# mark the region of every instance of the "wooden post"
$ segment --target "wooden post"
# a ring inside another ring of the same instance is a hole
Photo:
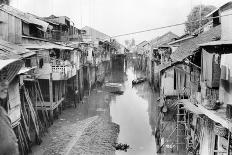
[[[77,101],[79,104],[79,79],[78,68],[76,71],[76,89],[78,93],[77,97],[78,96],[76,103]],[[76,95],[76,94],[75,93],[75,95]]]
[[[82,101],[83,95],[83,66],[81,66],[80,70],[79,74],[80,72],[80,95]]]
[[[228,142],[227,155],[230,155],[230,142],[231,136],[231,132],[229,130],[228,135]]]
[[[73,100],[74,104],[75,109],[77,107],[76,104],[77,100],[76,102],[76,95],[75,82],[76,78],[74,78],[72,79],[73,87],[74,94],[73,98],[74,102]]]
[[[59,94],[58,99],[61,100],[63,95],[62,94],[62,87],[63,81],[60,81],[59,84]],[[60,107],[59,111],[61,115],[61,111],[62,103],[59,105]]]
[[[55,104],[58,104],[59,99],[58,96],[58,84],[61,82],[56,82],[55,84],[54,82],[55,91],[54,89],[55,93],[54,91],[55,95]],[[57,119],[58,117],[59,105],[58,105],[55,110],[56,114],[54,115],[57,115]]]
[[[81,98],[81,87],[80,74],[80,69],[79,67],[78,76],[78,98],[80,104]]]
[[[52,109],[53,105],[53,82],[52,84],[53,80],[52,77],[52,73],[50,73],[49,85],[49,89],[50,103],[50,118],[52,123],[53,121],[53,107]]]
[[[90,63],[87,67],[87,74],[89,86],[88,95],[90,95],[91,87],[91,81],[90,68]]]
[[[64,89],[64,81],[61,81],[60,89],[60,93],[61,93],[60,99],[64,97],[65,96]],[[60,115],[62,111],[63,102],[61,102],[60,107]]]

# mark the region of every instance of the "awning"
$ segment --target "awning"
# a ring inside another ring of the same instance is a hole
[[[211,46],[224,45],[232,45],[232,40],[217,40],[219,41],[214,41],[201,44],[198,45],[200,46]]]
[[[176,101],[183,104],[185,109],[192,112],[196,114],[203,114],[203,113],[198,107],[198,105],[195,105],[192,103],[187,99],[183,99],[178,101]]]
[[[31,52],[24,53],[19,55],[22,56],[24,58],[30,57],[36,54],[36,52],[34,51],[27,50]]]
[[[24,74],[36,68],[37,67],[22,67],[18,73],[19,74]]]
[[[33,52],[21,46],[17,45],[13,43],[2,40],[0,40],[0,59],[16,59],[25,58],[31,56],[35,54],[35,52]]]
[[[22,46],[28,49],[54,49],[69,50],[73,50],[73,48],[65,46],[52,43],[48,42],[42,42],[44,43],[30,44],[22,44]]]
[[[23,64],[23,61],[22,60],[14,59],[9,59],[5,60],[0,60],[0,71],[4,69],[6,69],[7,72],[6,75],[5,79],[9,81],[8,82],[12,81],[12,80],[17,74],[21,68]]]

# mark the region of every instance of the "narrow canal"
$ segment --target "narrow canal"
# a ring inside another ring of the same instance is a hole
[[[115,98],[115,100],[112,100],[110,104],[110,114],[112,118],[112,121],[120,125],[120,131],[118,139],[119,142],[128,144],[131,148],[127,152],[119,151],[116,152],[117,155],[122,155],[126,154],[131,155],[138,155],[153,154],[156,152],[156,148],[155,139],[152,135],[152,129],[149,120],[149,109],[152,103],[152,93],[148,85],[148,83],[144,83],[134,87],[132,87],[132,80],[136,78],[140,74],[136,74],[133,70],[133,67],[129,67],[126,71],[127,80],[123,81],[124,90],[124,94]]]
[[[161,152],[168,155],[173,154],[173,143],[175,139],[175,135],[172,137],[169,136],[175,128],[175,122],[172,117],[160,117],[160,108],[158,108],[159,103],[157,101],[159,95],[152,90],[148,82],[146,82],[132,86],[132,81],[138,77],[145,76],[145,74],[137,69],[137,61],[132,59],[117,58],[105,65],[108,71],[105,75],[104,82],[92,89],[89,95],[84,97],[82,101],[76,109],[70,108],[64,111],[59,119],[52,128],[47,137],[43,141],[42,146],[38,146],[33,149],[33,154],[51,154],[51,152],[58,154],[64,150],[67,154],[106,154],[127,155],[156,155],[158,148],[157,144],[161,145],[165,144]],[[130,146],[127,151],[121,150],[115,150],[114,146],[116,141],[120,144],[126,144]],[[123,91],[123,94],[113,93],[118,90]],[[95,120],[93,124],[87,124],[91,120]],[[81,133],[78,138],[74,137]],[[78,130],[76,134],[74,130]],[[168,139],[169,143],[165,143]],[[69,143],[70,139],[72,143]]]
[[[105,81],[102,87],[99,87],[92,90],[90,95],[87,99],[87,104],[83,104],[79,107],[79,111],[81,111],[84,118],[93,116],[98,115],[104,115],[111,122],[118,124],[120,129],[118,137],[118,143],[127,144],[131,147],[125,152],[121,150],[115,152],[116,155],[148,155],[157,154],[157,148],[156,143],[157,141],[154,136],[157,129],[159,115],[157,99],[159,94],[153,92],[148,82],[146,82],[133,86],[132,85],[132,80],[138,77],[145,76],[141,71],[137,71],[135,65],[136,61],[121,59],[111,61],[111,70],[109,74],[105,77]],[[117,94],[113,94],[112,91],[115,91],[115,86],[117,91],[119,89],[123,91],[123,94],[119,95]]]

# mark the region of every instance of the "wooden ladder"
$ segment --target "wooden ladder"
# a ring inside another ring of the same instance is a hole
[[[185,140],[183,143],[183,139],[185,139],[187,134],[186,127],[187,123],[186,116],[186,111],[182,103],[178,101],[177,104],[177,120],[176,127],[177,125],[176,130],[177,130],[176,132],[176,136],[177,140],[176,143],[177,151],[179,151],[179,146],[183,145],[187,145],[186,144]],[[184,94],[179,93],[178,98],[178,100],[184,99]]]
[[[176,135],[177,139],[176,147],[177,145],[177,151],[179,150],[179,146],[181,145],[185,145],[186,143],[181,141],[181,139],[185,138],[187,133],[185,129],[187,121],[186,118],[186,110],[184,109],[182,104],[180,103],[178,103],[177,114],[177,122],[176,127],[177,131]]]

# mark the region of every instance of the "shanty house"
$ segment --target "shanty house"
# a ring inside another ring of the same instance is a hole
[[[151,46],[150,55],[149,53],[150,60],[148,61],[150,77],[149,77],[152,84],[154,84],[155,88],[154,89],[158,86],[160,81],[159,80],[159,71],[160,73],[159,65],[164,63],[164,51],[165,51],[167,43],[168,43],[174,40],[179,37],[177,35],[171,32],[168,32],[163,35],[155,38],[150,41],[150,48]],[[159,48],[159,46],[164,46],[165,44],[165,47],[163,48]],[[169,48],[169,47],[167,48],[168,50]]]
[[[47,31],[51,28],[48,23],[35,17],[34,15],[22,12],[10,6],[6,5],[1,5],[0,8],[1,16],[0,31],[0,35],[2,39],[10,42],[19,44],[25,48],[37,53],[36,54],[36,63],[37,65],[35,71],[36,78],[39,79],[40,86],[43,91],[42,92],[46,107],[51,113],[51,118],[53,118],[53,110],[56,109],[57,110],[59,105],[61,104],[65,96],[66,90],[66,84],[68,79],[74,77],[76,74],[76,66],[74,65],[77,52],[73,50],[73,48],[68,47],[61,44],[53,43],[46,40],[45,35]],[[33,59],[25,61],[28,66],[35,61]],[[65,18],[58,22],[64,22],[69,25]],[[37,102],[39,108],[41,108],[41,102]]]

